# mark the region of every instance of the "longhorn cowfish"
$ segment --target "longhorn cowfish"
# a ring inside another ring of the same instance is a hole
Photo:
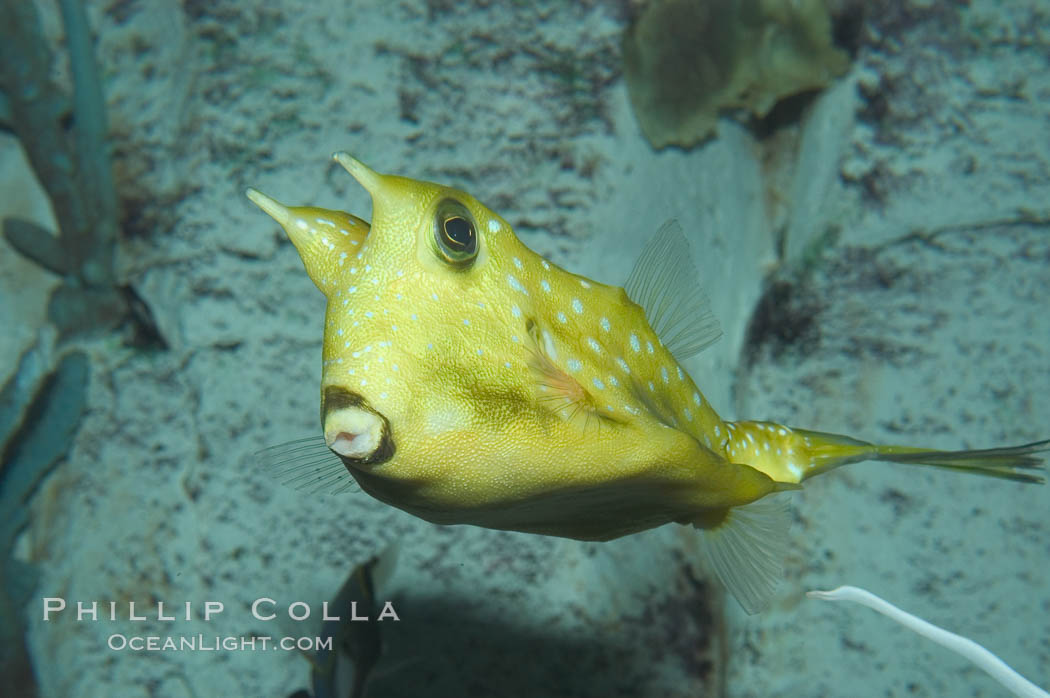
[[[707,556],[715,572],[749,613],[759,610],[773,593],[787,543],[788,511],[776,493],[799,488],[804,480],[847,463],[870,460],[929,465],[1022,482],[1041,482],[1039,453],[1050,449],[1050,440],[1013,447],[953,452],[869,443],[852,438],[761,421],[722,420],[681,364],[721,334],[697,279],[686,237],[673,221],[661,227],[640,257],[624,288],[609,286],[562,269],[525,246],[505,220],[465,192],[437,184],[377,173],[346,153],[333,156],[373,197],[372,224],[342,211],[285,206],[251,188],[246,194],[287,231],[314,283],[326,297],[320,408],[323,438],[282,445],[264,452],[265,458],[299,485],[335,491],[356,483],[374,497],[434,523],[474,525],[601,542],[673,522],[695,526],[705,534]]]

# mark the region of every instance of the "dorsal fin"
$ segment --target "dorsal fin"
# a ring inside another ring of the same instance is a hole
[[[711,310],[709,301],[698,280],[699,275],[692,260],[689,244],[677,220],[671,219],[664,223],[645,247],[628,278],[624,288],[631,300],[643,307],[647,320],[666,348],[680,361],[698,353],[721,337],[721,329]]]

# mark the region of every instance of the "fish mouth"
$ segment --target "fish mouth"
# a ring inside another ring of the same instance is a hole
[[[379,465],[391,459],[396,449],[389,421],[379,412],[370,406],[363,396],[336,386],[330,386],[325,389],[322,397],[321,412],[325,441],[328,448],[340,458],[348,469]]]

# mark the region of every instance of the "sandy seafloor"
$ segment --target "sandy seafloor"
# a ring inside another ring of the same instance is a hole
[[[1040,0],[890,3],[880,9],[848,75],[804,109],[801,121],[762,138],[729,118],[702,149],[652,152],[632,117],[618,62],[623,16],[613,3],[361,2],[158,2],[92,2],[124,197],[136,209],[121,250],[121,270],[150,304],[172,349],[145,355],[108,338],[85,344],[93,358],[91,409],[64,462],[40,489],[21,551],[42,572],[38,596],[141,602],[222,600],[229,610],[211,622],[31,622],[30,643],[45,696],[284,696],[308,684],[308,663],[295,652],[114,652],[104,646],[110,634],[309,635],[314,629],[254,621],[244,606],[260,596],[316,602],[332,597],[351,567],[398,540],[402,558],[389,590],[404,620],[388,634],[387,673],[372,684],[373,696],[997,696],[1003,691],[979,670],[865,609],[806,600],[805,590],[856,584],[983,643],[1042,686],[1050,683],[1050,489],[897,466],[859,464],[813,480],[793,498],[793,550],[773,608],[750,618],[703,579],[689,531],[673,526],[604,545],[461,527],[435,527],[358,494],[308,497],[266,479],[250,454],[262,446],[316,433],[322,302],[290,244],[241,194],[250,184],[284,200],[369,214],[365,192],[326,158],[344,148],[378,170],[459,185],[502,213],[529,245],[569,269],[620,284],[645,240],[668,216],[680,219],[726,336],[687,367],[727,418],[762,418],[866,438],[960,449],[1019,443],[1050,437],[1050,13]],[[49,277],[5,250],[0,257],[4,372],[38,333]],[[767,321],[747,336],[748,321],[771,272],[789,281]],[[5,192],[29,191],[10,137],[2,142]],[[3,204],[47,221],[47,213],[21,193]],[[831,229],[832,244],[812,244]]]

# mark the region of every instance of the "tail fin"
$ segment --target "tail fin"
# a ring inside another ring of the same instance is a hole
[[[927,465],[1021,482],[1032,483],[1044,483],[1043,475],[1030,471],[1043,469],[1043,458],[1033,454],[1050,451],[1050,439],[1017,446],[975,450],[951,451],[938,451],[895,446],[878,446],[874,458],[877,460],[910,464]]]
[[[917,465],[925,465],[1027,483],[1041,483],[1045,481],[1042,473],[1034,472],[1044,468],[1044,458],[1036,454],[1050,451],[1050,439],[1016,446],[974,450],[946,451],[891,445],[873,445],[835,434],[795,429],[794,434],[802,438],[804,446],[799,447],[809,453],[811,466],[804,468],[803,479],[851,462],[871,460]]]

